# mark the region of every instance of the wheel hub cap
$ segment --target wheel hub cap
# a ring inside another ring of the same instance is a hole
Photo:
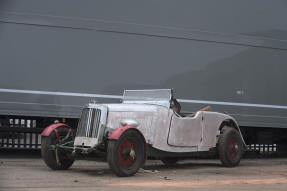
[[[234,159],[236,156],[238,152],[239,148],[239,147],[236,141],[232,138],[230,138],[228,144],[229,142],[228,147],[228,157],[229,155],[230,159]]]
[[[128,140],[124,140],[121,144],[119,148],[118,154],[120,165],[127,167],[131,166],[134,162],[136,158],[136,153],[134,149],[134,146],[132,142]]]

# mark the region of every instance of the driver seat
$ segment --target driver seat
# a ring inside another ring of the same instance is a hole
[[[198,111],[211,111],[211,106],[207,106],[203,108]],[[196,112],[191,114],[186,115],[186,117],[194,117],[196,114]]]

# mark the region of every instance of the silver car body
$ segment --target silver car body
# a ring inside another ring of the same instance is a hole
[[[123,103],[119,104],[88,104],[87,108],[99,108],[107,111],[104,118],[102,114],[100,124],[104,121],[105,125],[100,125],[98,132],[97,138],[86,136],[77,136],[75,140],[74,146],[79,146],[83,145],[92,147],[101,142],[104,135],[109,134],[123,125],[123,121],[127,121],[136,122],[137,126],[136,128],[142,133],[146,140],[147,144],[159,150],[171,152],[188,152],[207,151],[212,148],[216,147],[218,135],[220,134],[220,128],[224,121],[233,121],[237,129],[240,131],[236,122],[235,119],[228,115],[216,112],[203,111],[199,111],[192,117],[182,117],[173,111],[170,106],[170,102],[172,97],[172,90],[128,90],[125,91]],[[131,94],[139,92],[140,97],[137,99],[126,99],[125,94]],[[147,95],[145,93],[149,94],[149,91],[155,97],[157,93],[162,94],[163,92],[164,96],[160,96],[156,99],[149,99]],[[141,96],[147,96],[148,98],[143,100]],[[78,127],[83,128],[89,131],[88,127]]]

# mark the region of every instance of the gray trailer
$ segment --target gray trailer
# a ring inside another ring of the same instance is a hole
[[[120,102],[123,89],[152,89],[173,88],[183,110],[187,113],[196,111],[205,106],[210,105],[214,111],[224,112],[232,116],[238,121],[247,144],[252,145],[262,144],[277,148],[287,143],[287,81],[286,77],[287,45],[287,2],[278,0],[235,1],[221,0],[217,1],[161,0],[155,1],[151,0],[139,1],[130,0],[116,1],[97,1],[93,0],[82,2],[74,0],[51,1],[27,0],[0,0],[0,113],[1,117],[0,128],[0,148],[39,148],[40,138],[39,134],[45,126],[56,121],[66,122],[75,127],[83,105],[94,100],[101,103]]]

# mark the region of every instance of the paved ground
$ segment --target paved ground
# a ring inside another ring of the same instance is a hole
[[[65,191],[83,190],[87,191],[92,190],[118,190],[122,191],[147,190],[211,190],[215,191],[234,190],[282,190],[287,191],[287,158],[265,159],[243,159],[240,166],[233,168],[223,168],[218,160],[191,160],[182,162],[174,167],[166,167],[159,161],[149,161],[142,170],[133,177],[123,178],[116,177],[109,169],[107,164],[93,161],[76,161],[70,170],[64,171],[53,171],[47,168],[41,159],[38,154],[31,156],[5,154],[0,155],[0,191],[37,190],[54,191],[58,190]]]

